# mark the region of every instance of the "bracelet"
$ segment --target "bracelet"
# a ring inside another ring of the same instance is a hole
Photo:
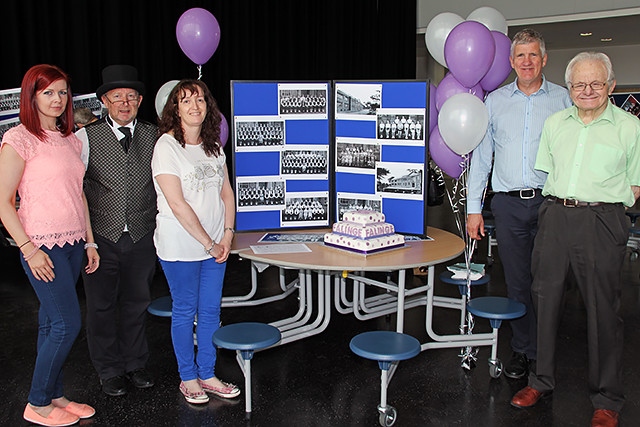
[[[235,230],[231,227],[225,227],[223,231],[225,232],[227,231],[231,231],[233,235],[234,233],[235,235]]]
[[[22,254],[25,261],[28,261],[35,256],[36,253],[40,250],[39,247],[38,247],[34,245],[34,250],[27,255]]]
[[[211,252],[214,248],[215,246],[215,242],[213,241],[212,240],[211,245],[208,249],[205,249],[205,253],[208,255],[212,256],[211,253]]]
[[[98,245],[95,243],[85,243],[84,248],[85,250],[89,248],[95,248],[96,250],[98,249]]]
[[[21,248],[28,244],[29,243],[31,243],[31,240],[29,240],[23,243],[24,244],[19,245],[19,248]]]

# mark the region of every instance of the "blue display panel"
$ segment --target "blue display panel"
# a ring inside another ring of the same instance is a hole
[[[335,81],[334,85],[335,133],[334,158],[336,219],[340,220],[344,211],[364,208],[384,212],[387,221],[393,224],[397,232],[425,236],[427,228],[426,179],[427,171],[428,95],[428,81],[357,81],[345,82]]]
[[[264,82],[232,81],[231,86],[232,97],[233,157],[233,169],[236,199],[236,228],[240,231],[254,231],[287,228],[328,227],[332,221],[333,202],[331,186],[332,172],[330,143],[332,139],[331,118],[331,87],[329,82]]]

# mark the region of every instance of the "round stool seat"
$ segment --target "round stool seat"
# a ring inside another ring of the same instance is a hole
[[[493,223],[489,223],[485,222],[484,227],[487,233],[487,234],[492,235],[495,233],[495,226]]]
[[[147,310],[150,314],[155,315],[161,317],[171,317],[172,313],[172,300],[170,296],[165,296],[154,299],[148,307]]]
[[[635,223],[640,216],[640,212],[634,211],[626,211],[625,214],[626,215],[630,218],[632,224],[636,224]]]
[[[454,273],[448,270],[442,272],[439,276],[440,281],[444,283],[456,285],[466,285],[468,280],[464,279],[454,279],[453,276]],[[490,280],[490,275],[485,273],[482,277],[476,280],[471,280],[471,285],[482,285],[488,283]]]
[[[631,235],[636,236],[640,236],[640,228],[636,227],[630,227],[629,231]]]
[[[521,317],[526,314],[526,308],[524,304],[504,297],[487,296],[485,297],[479,297],[471,299],[467,304],[467,308],[469,312],[476,316],[489,319],[493,328],[499,328],[501,320],[509,320]]]
[[[275,327],[264,323],[254,322],[239,322],[241,323],[230,324],[220,328],[213,334],[213,341],[217,346],[233,350],[254,350],[266,348],[280,341],[281,337],[280,331]]]
[[[390,331],[369,331],[357,335],[350,341],[350,349],[357,355],[371,360],[382,361],[394,361],[405,360],[413,357],[420,353],[421,349],[420,342],[415,338],[406,334]]]

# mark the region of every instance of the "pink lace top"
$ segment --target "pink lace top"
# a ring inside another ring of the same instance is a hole
[[[82,200],[83,180],[85,169],[80,157],[81,142],[74,134],[64,137],[58,132],[47,131],[47,140],[43,142],[37,139],[22,124],[8,130],[3,136],[2,145],[10,144],[25,161],[25,168],[18,190],[20,197],[20,204],[18,215],[25,231],[36,246],[45,246],[50,249],[55,245],[62,246],[67,243],[73,243],[86,238],[86,227],[84,207]]]

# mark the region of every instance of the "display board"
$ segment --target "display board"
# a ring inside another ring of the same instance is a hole
[[[626,111],[640,118],[640,91],[636,88],[627,89],[625,88],[616,88],[610,97],[611,102]]]
[[[387,221],[393,224],[397,232],[426,236],[427,225],[426,182],[428,159],[427,147],[428,119],[428,81],[385,81],[375,82],[355,81],[347,82],[335,81],[334,86],[335,112],[335,195],[336,217],[339,221],[345,211],[364,208],[384,212]]]
[[[231,81],[232,116],[233,170],[236,201],[236,230],[241,231],[272,230],[285,228],[326,227],[330,226],[332,207],[331,158],[330,143],[331,137],[330,82],[275,82]]]

